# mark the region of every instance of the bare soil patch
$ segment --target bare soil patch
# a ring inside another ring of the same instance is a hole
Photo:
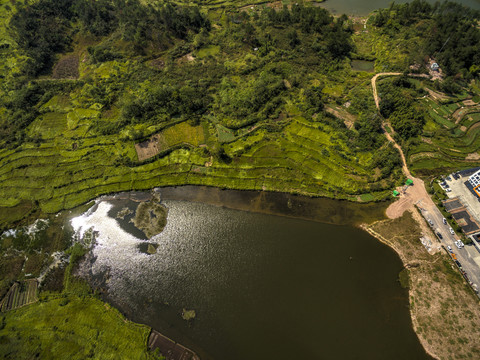
[[[424,158],[433,158],[437,156],[437,154],[433,152],[423,152],[415,154],[414,154],[410,156],[410,161],[415,161]]]
[[[326,107],[325,110],[333,115],[338,118],[343,120],[348,129],[352,129],[356,120],[357,120],[355,116],[351,114],[344,110],[337,107]]]
[[[466,156],[465,160],[479,160],[480,158],[480,154],[477,152],[473,152],[475,153],[471,153]]]
[[[139,161],[143,161],[156,155],[159,153],[158,144],[158,140],[159,134],[152,136],[149,140],[139,143],[135,144],[135,147]]]
[[[150,62],[150,66],[151,66],[156,69],[160,70],[164,68],[165,67],[165,63],[163,59],[162,58],[159,58],[155,59]]]
[[[477,103],[470,99],[466,99],[468,100],[464,100],[463,103],[466,106],[473,106],[477,105]]]
[[[154,135],[149,139],[141,143],[135,144],[135,147],[139,161],[142,161],[152,157],[165,150],[167,150],[174,146],[182,144],[186,146],[199,146],[203,143],[205,139],[202,127],[200,126],[191,126],[186,122],[182,122],[167,128],[163,130],[159,133]]]
[[[67,55],[60,59],[53,69],[52,77],[55,79],[78,79],[79,75],[79,59],[77,55]]]
[[[429,354],[438,359],[478,359],[480,354],[480,328],[477,326],[480,320],[480,309],[478,300],[454,266],[444,250],[431,256],[419,241],[422,231],[410,211],[401,217],[391,220],[384,220],[365,227],[370,233],[393,248],[400,256],[409,274],[409,281],[410,309],[413,325],[421,343]]]
[[[192,54],[193,53],[189,53],[181,57],[176,60],[178,64],[182,64],[194,61],[195,59]]]

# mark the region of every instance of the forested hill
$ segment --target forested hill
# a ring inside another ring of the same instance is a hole
[[[160,49],[167,49],[175,39],[186,39],[188,32],[197,33],[202,29],[210,30],[210,22],[200,12],[198,7],[180,7],[168,3],[156,6],[150,5],[141,5],[138,0],[42,0],[32,4],[20,5],[10,22],[17,43],[26,53],[30,57],[30,61],[25,65],[25,72],[30,75],[37,75],[43,72],[48,72],[53,63],[56,53],[64,52],[71,46],[74,33],[79,30],[97,36],[108,36],[117,31],[123,40],[132,43],[133,55],[143,55],[146,47],[153,42]],[[108,60],[108,55],[104,54],[102,60]]]
[[[383,33],[393,38],[401,38],[406,39],[420,37],[421,39],[415,51],[416,56],[434,56],[448,75],[459,75],[468,80],[478,76],[480,72],[480,32],[479,28],[480,12],[452,2],[438,2],[432,5],[424,1],[417,0],[410,3],[398,5],[394,3],[387,9],[380,9],[377,14],[372,17],[372,24],[382,29]]]
[[[478,35],[477,14],[449,4],[431,6],[418,0],[409,5],[393,5],[365,20],[333,15],[324,9],[300,2],[257,4],[241,7],[232,2],[222,5],[191,5],[169,2],[141,2],[137,0],[43,0],[27,3],[1,0],[0,15],[5,21],[0,27],[3,38],[0,49],[0,209],[7,220],[20,218],[34,209],[50,212],[73,207],[104,193],[169,185],[196,184],[232,188],[283,191],[361,201],[383,200],[389,197],[392,187],[403,182],[398,154],[385,140],[370,89],[371,71],[411,72],[410,65],[418,65],[414,71],[427,72],[425,58],[435,56],[448,76],[442,83],[413,83],[406,78],[380,82],[383,115],[390,118],[397,137],[407,146],[421,137],[427,127],[432,130],[425,107],[417,101],[429,86],[442,91],[475,93],[478,61],[474,38]],[[443,28],[452,28],[450,40],[445,38]],[[446,56],[447,51],[457,53],[454,62]],[[370,69],[356,68],[365,61]]]

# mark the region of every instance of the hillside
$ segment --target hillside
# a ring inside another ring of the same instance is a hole
[[[72,208],[105,193],[170,185],[196,184],[226,188],[277,191],[364,201],[388,199],[391,189],[403,181],[398,154],[383,137],[370,86],[371,71],[418,71],[427,71],[422,59],[442,47],[441,65],[449,76],[442,84],[428,80],[388,79],[381,81],[382,111],[401,138],[413,169],[420,175],[477,164],[480,157],[476,155],[477,61],[448,63],[443,57],[453,42],[438,41],[429,48],[422,46],[432,39],[420,35],[449,23],[444,14],[457,9],[446,6],[433,8],[420,1],[379,12],[368,20],[334,17],[325,10],[306,3],[280,6],[276,3],[234,7],[232,3],[191,5],[111,1],[61,1],[42,0],[27,6],[2,2],[1,16],[8,21],[0,31],[5,35],[0,51],[2,59],[0,90],[0,217],[4,226],[38,210],[49,213]],[[455,123],[448,119],[466,99],[470,101],[468,115],[457,110]],[[469,12],[459,21],[468,24],[476,19],[477,13]],[[451,143],[460,141],[462,150],[452,149]],[[478,34],[478,28],[469,35],[473,40]],[[458,25],[457,33],[466,29]]]
[[[2,87],[1,187],[2,220],[16,220],[36,206],[49,213],[76,206],[104,193],[166,185],[197,184],[242,189],[262,189],[361,200],[383,199],[396,181],[401,181],[397,155],[382,138],[369,87],[369,73],[351,70],[349,55],[356,47],[352,40],[353,24],[347,17],[333,18],[325,9],[299,6],[277,12],[267,5],[245,11],[174,6],[149,7],[135,2],[119,11],[115,2],[96,2],[98,7],[107,6],[110,18],[91,20],[89,10],[103,15],[104,9],[86,9],[79,5],[60,10],[45,0],[33,6],[19,9],[10,22],[9,29],[13,39],[1,55],[10,62],[4,68]],[[49,38],[53,21],[31,25],[41,14],[51,14],[62,30],[55,39]],[[357,126],[335,117],[329,109],[340,108]],[[180,27],[166,20],[176,13],[182,25],[187,17],[192,25]],[[157,27],[146,27],[147,19]],[[343,104],[349,102],[348,114]]]

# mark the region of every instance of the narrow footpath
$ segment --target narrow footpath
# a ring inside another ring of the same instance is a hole
[[[387,210],[387,216],[392,219],[402,216],[405,210],[414,210],[414,204],[428,209],[436,209],[436,207],[425,188],[423,180],[413,177],[410,172],[407,165],[407,161],[402,149],[396,142],[392,136],[387,132],[385,119],[382,120],[382,128],[385,135],[388,140],[399,152],[402,162],[402,169],[406,177],[413,180],[413,185],[406,192],[401,199],[390,206]],[[376,82],[379,77],[392,76],[398,76],[403,74],[396,72],[392,72],[390,73],[379,73],[374,76],[371,81],[374,99],[377,109],[380,114],[380,99],[378,95]],[[432,236],[431,230],[430,232],[427,225],[425,229],[422,225],[422,232],[426,235]],[[428,75],[422,74],[409,74],[409,76],[424,77],[428,77]]]

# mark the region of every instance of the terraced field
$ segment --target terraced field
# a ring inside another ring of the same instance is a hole
[[[412,169],[421,175],[439,174],[449,170],[477,166],[480,162],[480,108],[479,104],[468,98],[465,93],[456,97],[449,97],[445,95],[443,100],[435,99],[430,96],[421,100],[428,112],[427,120],[422,137],[410,144],[408,150],[408,160]]]
[[[165,49],[145,47],[146,58],[127,51],[130,45],[117,33],[101,38],[82,31],[72,33],[73,40],[68,52],[56,55],[52,73],[29,78],[29,91],[40,93],[29,109],[40,115],[28,121],[17,137],[23,140],[4,144],[0,152],[0,228],[19,220],[38,208],[46,214],[72,208],[103,194],[171,185],[204,185],[225,188],[278,191],[363,201],[381,200],[389,197],[389,190],[402,180],[400,169],[384,172],[376,155],[383,142],[372,141],[376,147],[362,145],[354,121],[367,123],[375,111],[368,86],[370,73],[351,71],[349,59],[340,60],[332,71],[324,71],[321,57],[311,51],[312,36],[299,30],[301,49],[294,53],[285,30],[272,29],[278,49],[261,54],[241,39],[229,39],[228,26],[241,31],[238,21],[228,25],[222,20],[224,9],[233,6],[232,2],[206,1],[213,26],[209,35],[198,33],[201,45],[186,42],[166,43]],[[14,114],[7,94],[11,92],[21,97],[6,76],[0,83],[0,93],[4,100],[0,113],[8,126]],[[12,77],[22,58],[20,49],[10,49],[4,55],[12,59],[4,73]],[[162,109],[180,108],[172,99],[183,91],[190,95],[183,97],[184,113],[167,112]],[[251,98],[269,94],[251,115]],[[259,1],[234,3],[238,7],[267,4]],[[339,119],[322,111],[324,107],[336,109]],[[237,97],[243,99],[240,105],[234,103],[231,113],[225,110]],[[135,106],[140,110],[129,118],[125,112]],[[236,105],[248,108],[246,113],[236,114]],[[95,52],[109,54],[110,58],[96,59]],[[162,89],[170,89],[166,100],[160,97]],[[269,4],[278,8],[287,1]],[[159,67],[152,66],[151,59],[158,60]],[[3,5],[5,20],[10,15]],[[318,103],[310,102],[311,97],[318,97]],[[203,93],[201,98],[195,98],[195,93]],[[292,59],[283,56],[291,52]],[[188,62],[177,61],[188,57]],[[204,112],[195,113],[197,107]],[[343,117],[347,118],[347,130]]]
[[[3,312],[19,308],[37,301],[37,286],[38,284],[36,280],[27,280],[20,283],[15,282],[0,303],[0,311]]]
[[[147,164],[138,162],[133,141],[123,141],[114,136],[95,136],[90,130],[91,123],[97,114],[93,109],[74,109],[66,113],[47,111],[31,124],[29,130],[42,138],[41,144],[25,144],[16,150],[0,150],[0,206],[6,208],[20,205],[23,199],[38,203],[43,211],[50,213],[76,206],[102,194],[126,190],[151,188],[157,186],[196,184],[235,188],[292,191],[305,194],[335,196],[356,199],[356,195],[370,192],[375,180],[371,170],[371,154],[366,153],[357,157],[346,144],[347,140],[335,134],[334,129],[324,123],[308,121],[300,117],[291,120],[282,133],[270,133],[262,127],[223,146],[231,161],[212,158],[199,147],[202,139],[190,132],[183,138],[197,147],[190,149],[178,149]],[[175,142],[183,142],[182,133],[178,127],[167,129],[160,133],[167,145],[174,145],[169,139],[175,136]],[[215,141],[219,135],[214,128],[205,125],[207,142]],[[381,191],[373,194],[373,198],[381,198],[386,194]],[[387,184],[383,182],[377,185],[381,188]]]

